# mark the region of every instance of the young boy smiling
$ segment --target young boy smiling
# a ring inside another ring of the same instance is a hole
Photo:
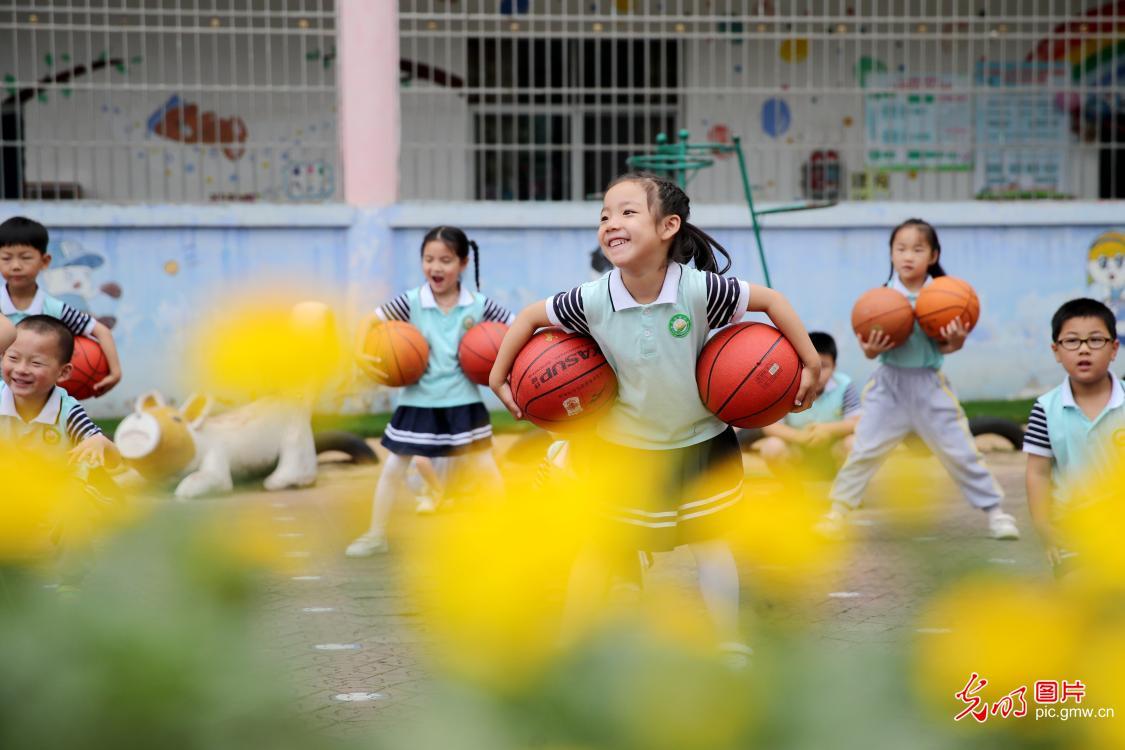
[[[70,375],[74,338],[62,321],[46,315],[34,315],[23,319],[15,328],[17,337],[6,349],[0,362],[0,438],[25,447],[67,455],[72,462],[94,466],[117,464],[119,457],[115,446],[90,419],[80,404],[56,384]]]

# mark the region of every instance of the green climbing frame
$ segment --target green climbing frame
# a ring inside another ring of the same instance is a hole
[[[807,201],[759,210],[755,208],[747,165],[738,136],[734,136],[731,143],[690,142],[690,132],[682,128],[678,133],[678,142],[670,143],[665,133],[658,134],[654,153],[636,155],[627,159],[627,164],[631,167],[667,175],[685,189],[698,172],[714,164],[713,154],[734,153],[737,157],[745,198],[747,202],[752,220],[752,226],[766,286],[772,287],[768,265],[761,236],[759,217],[770,214],[814,209],[832,206],[834,202]]]

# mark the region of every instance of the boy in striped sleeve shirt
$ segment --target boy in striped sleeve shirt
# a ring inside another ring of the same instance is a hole
[[[23,319],[16,327],[16,339],[6,350],[0,363],[0,439],[21,447],[52,452],[80,464],[90,466],[114,465],[120,460],[116,447],[91,420],[81,405],[55,383],[69,375],[74,343],[73,335],[60,320],[44,315],[35,315]]]
[[[1023,449],[1027,456],[1026,482],[1030,514],[1045,547],[1048,559],[1058,574],[1063,559],[1071,556],[1060,539],[1055,521],[1058,510],[1082,501],[1078,483],[1096,481],[1102,473],[1119,465],[1125,443],[1125,391],[1120,380],[1109,371],[1119,348],[1114,314],[1106,305],[1093,299],[1081,298],[1064,303],[1052,318],[1052,352],[1068,375],[1064,382],[1038,399],[1031,412]]]
[[[0,223],[0,273],[5,283],[0,286],[0,312],[14,324],[31,315],[46,315],[60,320],[74,336],[86,336],[95,339],[105,355],[110,373],[92,387],[97,396],[104,395],[121,380],[121,368],[115,342],[109,328],[86,313],[72,307],[46,293],[37,283],[37,276],[51,263],[51,256],[47,251],[49,239],[47,229],[41,224],[28,218],[16,216]]]

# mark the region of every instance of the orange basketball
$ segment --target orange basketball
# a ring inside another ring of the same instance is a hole
[[[82,400],[95,396],[94,386],[109,374],[108,362],[98,342],[85,336],[76,336],[74,351],[71,361],[72,370],[68,379],[58,384],[75,399]]]
[[[778,329],[764,323],[741,323],[726,327],[710,339],[703,348],[697,361],[696,374],[700,397],[706,407],[721,420],[736,427],[755,428],[775,423],[791,411],[800,384],[803,367],[795,350]]]
[[[422,376],[428,364],[429,346],[421,332],[409,323],[394,320],[374,325],[368,332],[362,348],[359,364],[366,374],[378,383],[392,387],[398,387],[416,383]]]
[[[866,291],[856,302],[852,311],[851,319],[853,330],[867,342],[872,331],[880,330],[887,334],[895,347],[900,346],[908,339],[913,329],[915,318],[914,311],[907,297],[894,289],[883,287]]]
[[[462,337],[458,350],[458,357],[461,368],[470,381],[479,385],[488,385],[489,376],[503,338],[509,327],[500,322],[483,322],[474,326]]]
[[[941,339],[940,330],[958,317],[962,323],[969,332],[974,328],[979,318],[980,310],[979,298],[969,283],[961,279],[948,276],[943,276],[934,279],[921,290],[915,304],[915,313],[920,326],[930,338]]]
[[[594,340],[581,334],[565,332],[558,328],[548,328],[534,335],[516,357],[510,376],[512,395],[526,419],[545,429],[560,432],[574,429],[601,414],[614,402],[617,390],[616,375]]]

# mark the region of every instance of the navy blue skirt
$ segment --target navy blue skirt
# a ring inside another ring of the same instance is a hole
[[[490,448],[492,433],[489,414],[481,401],[470,404],[436,408],[405,406],[397,407],[381,441],[382,445],[391,452],[400,455],[415,455],[431,457],[441,457]]]

